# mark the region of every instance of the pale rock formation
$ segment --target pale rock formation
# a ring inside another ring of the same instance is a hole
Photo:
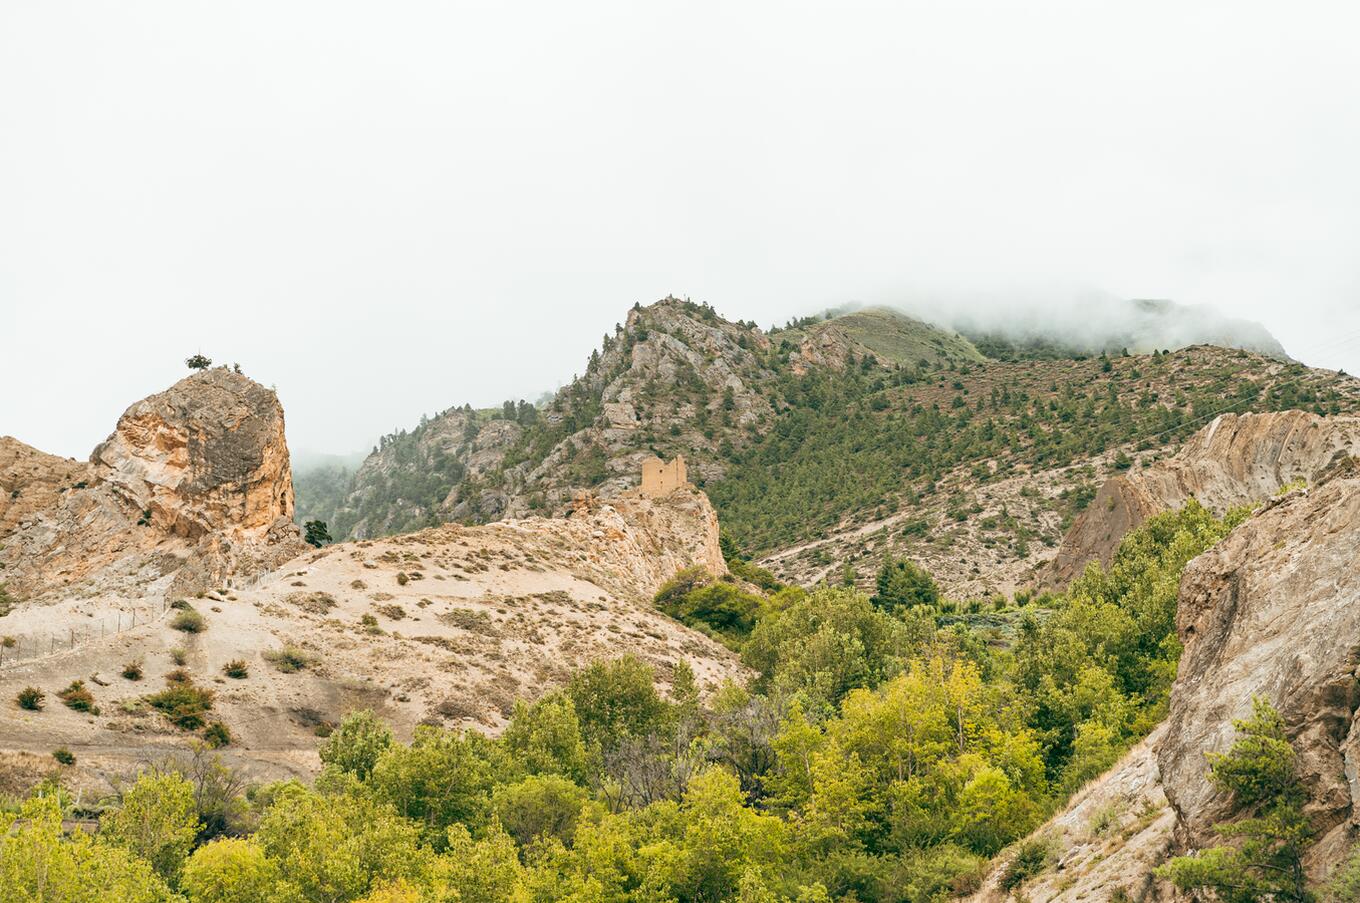
[[[129,408],[109,438],[94,450],[89,465],[78,465],[7,443],[11,453],[0,458],[0,484],[15,484],[11,501],[25,502],[17,518],[6,510],[7,534],[0,558],[8,589],[22,598],[61,594],[93,595],[107,591],[144,593],[148,586],[173,573],[175,589],[186,592],[233,577],[249,577],[297,553],[302,545],[292,522],[293,497],[282,410],[274,393],[233,371],[218,369],[197,373]],[[53,487],[74,480],[63,492]]]
[[[90,465],[41,452],[11,437],[3,436],[0,440],[0,538],[12,532],[21,522],[55,505],[64,492],[76,490],[79,483],[91,481]]]
[[[1223,414],[1192,436],[1171,459],[1109,479],[1068,531],[1048,576],[1052,583],[1065,586],[1093,559],[1107,565],[1125,534],[1156,513],[1180,507],[1192,497],[1220,516],[1233,506],[1259,504],[1293,482],[1315,483],[1337,459],[1360,453],[1360,418],[1325,417],[1294,410],[1260,414]]]
[[[1355,837],[1360,806],[1360,638],[1360,476],[1349,466],[1349,474],[1276,501],[1188,566],[1182,580],[1176,629],[1185,647],[1173,690],[1166,737],[1158,756],[1167,797],[1178,813],[1178,835],[1184,847],[1201,847],[1213,842],[1212,824],[1230,815],[1230,801],[1205,780],[1204,751],[1223,751],[1233,742],[1233,719],[1250,716],[1252,696],[1262,696],[1278,708],[1296,750],[1310,801],[1307,810],[1321,840],[1311,853],[1315,873],[1333,865]]]
[[[1137,900],[1167,896],[1169,888],[1149,876],[1157,861],[1222,842],[1211,826],[1234,816],[1232,800],[1208,781],[1205,753],[1225,753],[1235,738],[1234,720],[1250,716],[1253,697],[1262,697],[1278,708],[1295,751],[1309,799],[1305,809],[1318,836],[1306,859],[1311,879],[1320,881],[1345,858],[1360,832],[1360,542],[1360,466],[1354,456],[1357,420],[1288,413],[1224,419],[1197,435],[1177,457],[1122,483],[1167,506],[1182,492],[1198,496],[1217,509],[1244,502],[1300,479],[1310,484],[1271,498],[1226,538],[1188,564],[1180,585],[1176,629],[1184,646],[1165,724],[1088,791],[1076,796],[1054,823],[1072,822],[1094,792],[1152,776],[1169,807],[1173,818],[1152,846],[1165,842],[1159,857],[1150,857],[1145,829],[1105,848],[1087,872],[1040,876],[1021,889],[1031,901],[1108,899],[1120,887]],[[1000,899],[994,874],[982,899]]]
[[[150,511],[151,526],[191,540],[209,533],[262,537],[279,519],[292,520],[293,494],[282,407],[274,393],[244,376],[221,367],[187,377],[169,389],[133,404],[120,418],[114,432],[90,456],[96,475],[137,510]]]

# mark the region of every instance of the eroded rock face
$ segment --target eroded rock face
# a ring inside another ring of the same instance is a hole
[[[1318,836],[1305,860],[1312,879],[1320,881],[1345,859],[1360,832],[1360,531],[1360,459],[1353,457],[1358,420],[1290,412],[1228,419],[1201,433],[1166,468],[1150,469],[1137,481],[1120,479],[1101,494],[1127,493],[1135,504],[1151,498],[1168,507],[1178,492],[1189,491],[1219,510],[1303,478],[1310,484],[1271,498],[1221,542],[1189,563],[1179,586],[1177,629],[1183,648],[1165,723],[1097,784],[1116,787],[1151,772],[1173,816],[1160,859],[1223,842],[1212,826],[1234,816],[1233,800],[1210,783],[1205,753],[1225,753],[1235,740],[1234,720],[1250,717],[1253,697],[1263,697],[1281,713],[1309,796],[1305,809]],[[1111,886],[1147,889],[1148,898],[1176,896],[1150,876],[1152,866],[1136,834],[1103,848],[1098,867]],[[1090,883],[1038,880],[1023,888],[1034,901],[1084,899],[1080,889]],[[1081,794],[1047,829],[1070,822],[1084,804]],[[1155,761],[1155,772],[1147,771],[1149,753]]]
[[[13,442],[0,451],[0,485],[14,485],[10,507],[0,510],[8,533],[0,557],[8,589],[23,598],[78,594],[135,593],[195,590],[237,576],[252,575],[294,555],[302,548],[297,527],[292,524],[293,495],[282,409],[274,393],[239,374],[219,368],[195,374],[127,409],[110,438],[96,448],[89,464],[62,461]]]
[[[1312,853],[1317,869],[1337,861],[1354,832],[1360,801],[1360,728],[1355,721],[1360,696],[1360,479],[1353,471],[1311,490],[1295,492],[1271,505],[1189,565],[1182,579],[1177,626],[1184,649],[1172,695],[1166,736],[1158,755],[1165,793],[1178,814],[1178,834],[1184,847],[1200,847],[1214,842],[1211,826],[1231,814],[1231,802],[1205,779],[1205,751],[1225,752],[1234,737],[1233,719],[1250,716],[1252,696],[1263,696],[1279,709],[1295,748],[1310,799],[1307,810],[1322,840]]]
[[[8,436],[0,438],[0,537],[7,535],[27,519],[56,505],[64,492],[73,490],[82,482],[88,482],[91,478],[89,465],[42,452]]]
[[[1219,515],[1234,506],[1259,504],[1293,481],[1317,482],[1339,460],[1360,453],[1360,418],[1322,417],[1299,410],[1261,414],[1223,415],[1195,434],[1176,455],[1166,461],[1107,480],[1086,510],[1074,521],[1051,568],[1050,582],[1065,586],[1093,559],[1107,565],[1125,534],[1156,513],[1181,507],[1191,496]]]
[[[274,393],[246,377],[222,368],[188,376],[166,391],[136,402],[120,417],[115,432],[90,455],[96,475],[130,504],[149,514],[153,527],[193,540],[212,532],[262,536],[280,519],[292,520],[294,502],[282,407]]]

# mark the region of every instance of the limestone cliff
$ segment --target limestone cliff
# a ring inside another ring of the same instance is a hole
[[[291,520],[293,509],[292,485],[282,407],[274,393],[244,376],[221,367],[187,377],[169,389],[133,404],[120,418],[114,432],[90,455],[96,476],[129,505],[148,513],[153,528],[194,540],[208,533],[261,536],[281,518]]]
[[[1258,414],[1223,414],[1191,437],[1177,454],[1166,461],[1107,480],[1086,510],[1071,524],[1048,574],[1051,582],[1065,586],[1093,559],[1107,565],[1124,535],[1154,514],[1179,507],[1192,497],[1219,514],[1234,506],[1259,504],[1292,482],[1315,483],[1338,458],[1360,453],[1360,418],[1323,417],[1302,411],[1295,410]]]
[[[23,521],[46,509],[55,506],[63,493],[74,489],[81,483],[90,480],[90,469],[87,464],[41,452],[11,437],[0,437],[0,538],[9,534]]]
[[[1176,458],[1121,483],[1120,490],[1165,506],[1193,494],[1218,508],[1250,500],[1299,478],[1310,483],[1268,499],[1246,522],[1186,567],[1178,591],[1177,631],[1183,648],[1165,722],[1154,734],[1071,803],[1041,831],[1060,847],[1056,869],[1025,884],[1022,891],[1031,901],[1109,899],[1120,889],[1136,900],[1172,896],[1169,888],[1151,877],[1151,869],[1169,857],[1222,842],[1211,826],[1232,816],[1231,800],[1209,782],[1204,754],[1227,751],[1234,738],[1233,720],[1249,716],[1253,697],[1262,696],[1279,710],[1298,758],[1316,841],[1306,858],[1311,878],[1321,881],[1345,856],[1360,833],[1360,517],[1360,465],[1354,455],[1360,424],[1354,419],[1290,413],[1224,419],[1197,435]],[[1073,828],[1096,811],[1115,817],[1118,830],[1100,837]],[[1003,900],[997,870],[978,898]]]
[[[55,459],[13,442],[0,457],[0,485],[15,485],[2,522],[7,534],[0,558],[8,589],[22,598],[56,594],[142,591],[173,573],[181,587],[212,584],[233,575],[251,575],[299,551],[298,529],[291,524],[293,497],[282,409],[274,393],[243,376],[222,368],[195,374],[127,409],[109,438],[95,449],[87,466]]]
[[[1166,795],[1178,815],[1178,837],[1183,847],[1202,847],[1213,841],[1212,824],[1230,815],[1229,800],[1204,779],[1203,751],[1224,751],[1232,742],[1232,720],[1249,716],[1252,696],[1263,696],[1280,711],[1300,760],[1301,776],[1311,798],[1307,810],[1320,839],[1310,856],[1316,874],[1335,864],[1355,838],[1360,812],[1360,683],[1360,474],[1353,465],[1319,487],[1294,493],[1272,504],[1186,568],[1180,591],[1176,628],[1184,647],[1158,760]]]

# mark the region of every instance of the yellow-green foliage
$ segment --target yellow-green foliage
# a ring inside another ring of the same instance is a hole
[[[1092,568],[1063,597],[1030,603],[1010,649],[949,620],[942,606],[907,603],[878,607],[854,588],[778,589],[761,600],[741,652],[756,675],[750,687],[727,684],[703,704],[692,668],[675,667],[662,694],[651,666],[635,657],[591,663],[560,689],[517,704],[500,738],[420,726],[405,744],[370,712],[350,713],[319,749],[324,769],[312,788],[293,782],[259,788],[244,802],[220,763],[191,773],[215,775],[212,793],[163,769],[142,776],[103,820],[98,837],[60,836],[60,796],[26,803],[27,821],[0,840],[0,901],[162,900],[175,888],[190,903],[479,903],[719,901],[932,903],[976,889],[986,859],[1032,830],[1079,782],[1101,770],[1160,717],[1178,654],[1173,625],[1176,589],[1184,563],[1223,536],[1241,515],[1218,520],[1195,504],[1151,520],[1126,539],[1109,569]],[[1259,813],[1289,814],[1272,806],[1266,763],[1291,761],[1276,724],[1261,716],[1251,731],[1257,760],[1233,754],[1213,761],[1213,775]],[[1225,862],[1251,867],[1286,847],[1274,828],[1296,830],[1301,823],[1257,820],[1263,829],[1236,846],[1179,866],[1172,879],[1202,887]],[[53,876],[105,873],[120,897],[38,894],[41,873],[30,862],[51,863]],[[681,607],[715,585],[692,573],[665,588],[660,604]],[[1049,861],[1048,848],[1029,844],[1008,877],[1018,885]],[[197,844],[252,824],[254,835]],[[186,679],[167,688],[169,695],[195,689]],[[186,699],[166,697],[172,718]]]
[[[175,882],[200,828],[195,804],[193,786],[176,773],[156,774],[142,774],[124,794],[119,808],[103,818],[100,824],[100,837],[126,849],[148,862],[166,881]]]
[[[184,865],[181,887],[194,903],[254,903],[267,899],[279,880],[278,865],[266,855],[265,850],[253,839],[219,838],[197,849]]]
[[[1240,509],[1219,520],[1192,499],[1183,509],[1154,516],[1124,539],[1108,570],[1094,563],[1072,585],[1056,612],[1040,626],[1032,617],[1022,624],[1015,677],[1032,705],[1031,722],[1048,751],[1049,770],[1069,790],[1106,769],[1131,742],[1144,735],[1162,718],[1181,649],[1175,633],[1175,615],[1180,576],[1187,562],[1220,540],[1249,514]]]
[[[27,800],[15,817],[0,818],[0,894],[0,903],[32,903],[39,900],[66,903],[169,903],[177,898],[148,862],[131,851],[81,831],[63,832],[62,807],[57,794],[47,794]]]

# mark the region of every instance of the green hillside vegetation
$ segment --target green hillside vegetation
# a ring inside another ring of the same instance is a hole
[[[99,817],[97,833],[61,830],[76,801],[50,781],[0,819],[0,901],[44,899],[140,901],[338,903],[345,901],[935,901],[975,889],[988,859],[1038,825],[1073,789],[1151,729],[1163,711],[1179,651],[1172,626],[1176,585],[1185,562],[1226,534],[1243,514],[1220,520],[1194,505],[1155,517],[1125,540],[1108,572],[1094,564],[1042,617],[1024,610],[1024,628],[1013,646],[993,645],[943,616],[947,604],[916,574],[886,561],[883,599],[847,588],[779,589],[764,594],[690,573],[666,586],[657,603],[726,637],[757,675],[749,688],[728,684],[704,703],[687,665],[678,665],[662,698],[648,664],[629,658],[594,663],[560,689],[518,705],[499,739],[420,725],[410,743],[400,743],[372,713],[351,713],[321,746],[322,773],[311,786],[292,781],[237,791],[240,779],[203,749],[194,763],[157,765],[115,798],[81,811]]]
[[[751,324],[726,322],[709,306],[670,298],[656,306],[636,308],[630,324],[605,337],[581,374],[540,409],[522,402],[487,412],[459,408],[382,439],[383,466],[356,479],[318,473],[298,479],[298,517],[326,521],[337,538],[363,522],[369,535],[415,529],[455,517],[473,522],[502,516],[499,507],[482,508],[479,499],[517,497],[532,510],[555,511],[572,492],[634,473],[620,462],[638,452],[687,456],[692,476],[708,493],[729,533],[752,554],[761,555],[818,539],[837,528],[920,507],[916,533],[925,541],[972,516],[969,490],[1018,474],[1079,464],[1109,454],[1124,468],[1166,452],[1217,413],[1301,408],[1327,414],[1357,409],[1353,379],[1245,352],[1202,346],[1167,354],[1081,356],[1041,340],[1024,346],[979,336],[989,354],[1006,360],[985,359],[968,340],[892,312],[874,309],[796,320],[763,336]],[[497,418],[515,420],[521,431],[486,472],[471,479],[462,455],[443,450]],[[633,369],[639,345],[693,342],[696,329],[711,330],[727,359],[723,367],[707,371],[707,355],[674,355],[660,371]],[[800,364],[800,344],[807,334],[837,329],[851,355],[844,369]],[[640,426],[601,437],[605,391],[627,383]],[[1043,500],[1067,522],[1089,498],[1100,476],[1095,470],[1070,474],[1065,498]],[[1060,538],[1052,526],[1029,522],[1007,526],[1014,554],[1023,559],[1034,541],[1052,544]],[[719,386],[733,372],[764,410],[756,422],[737,423],[733,391]]]
[[[898,312],[882,308],[869,308],[841,314],[814,324],[790,330],[783,338],[800,337],[829,329],[833,329],[845,335],[858,345],[892,364],[936,366],[950,363],[981,363],[986,359],[968,339]],[[858,355],[864,357],[862,349]]]
[[[423,417],[414,430],[401,429],[380,438],[369,459],[382,460],[384,467],[369,474],[359,493],[354,471],[338,465],[319,466],[293,475],[298,502],[294,519],[300,524],[310,520],[322,520],[336,538],[346,537],[355,524],[362,521],[387,525],[382,533],[401,533],[436,525],[443,522],[438,510],[453,488],[467,479],[467,467],[460,454],[450,452],[441,438],[453,416],[461,426],[454,439],[460,443],[471,441],[485,424],[495,420],[510,420],[525,426],[536,421],[538,410],[524,401],[508,402],[499,408],[473,410],[468,406],[451,409],[433,417]]]
[[[842,375],[813,371],[802,377],[784,375],[779,384],[784,409],[770,430],[748,448],[733,452],[727,476],[705,486],[727,531],[742,545],[758,555],[818,537],[845,520],[913,506],[941,491],[942,480],[955,474],[972,487],[1036,469],[1065,467],[1124,446],[1132,453],[1156,449],[1184,439],[1218,413],[1302,408],[1326,414],[1356,411],[1356,395],[1340,391],[1342,377],[1292,364],[1270,371],[1264,358],[1244,352],[1198,347],[1174,354],[1041,362],[1001,363],[939,371],[861,367]]]

